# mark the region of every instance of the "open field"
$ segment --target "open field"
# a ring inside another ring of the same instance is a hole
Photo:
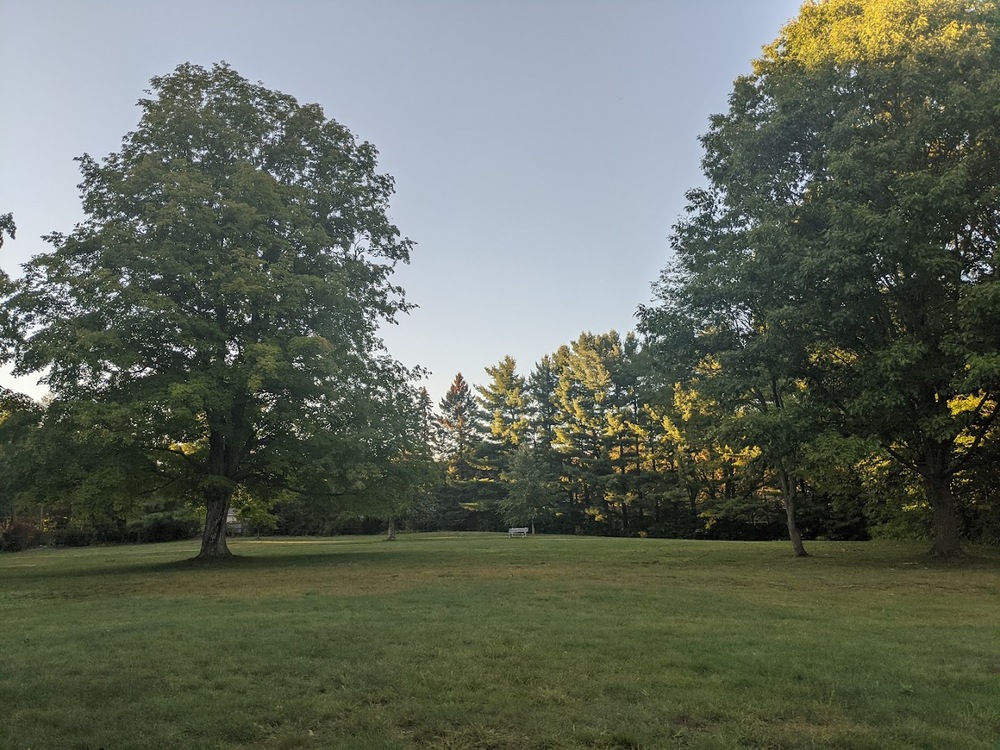
[[[977,549],[971,559],[946,564],[923,557],[921,544],[811,543],[809,559],[794,559],[786,544],[465,535],[405,535],[390,545],[372,537],[325,540],[236,540],[231,546],[241,558],[219,567],[184,562],[197,551],[194,543],[32,552],[0,555],[0,749],[251,748],[912,748],[996,750],[1000,745],[1000,551]]]

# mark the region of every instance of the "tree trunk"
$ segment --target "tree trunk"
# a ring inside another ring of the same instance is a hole
[[[930,552],[933,556],[946,557],[959,557],[964,555],[961,543],[959,517],[951,490],[950,477],[945,475],[924,476],[925,488],[933,511],[934,531],[934,542]]]
[[[207,512],[201,548],[197,558],[206,560],[228,558],[233,556],[226,543],[226,522],[233,493],[231,488],[210,488],[205,491]]]
[[[916,468],[923,481],[925,491],[933,512],[934,534],[934,542],[929,554],[942,557],[958,557],[964,555],[960,538],[960,525],[958,513],[951,490],[951,474],[954,446],[951,441],[927,440],[923,447],[923,463]]]
[[[693,482],[685,482],[688,498],[688,507],[692,528],[696,528],[698,520],[698,513],[697,502],[699,493],[697,487],[693,485]]]
[[[795,515],[796,500],[794,494],[790,497],[784,499],[784,503],[786,514],[786,522],[789,534],[789,538],[791,542],[795,556],[800,557],[808,556],[803,544],[802,538],[797,526]]]
[[[208,468],[204,495],[207,511],[201,549],[197,557],[204,560],[223,559],[233,557],[226,543],[226,522],[231,502],[236,486],[232,479],[238,459],[238,453],[226,427],[237,421],[230,416],[222,417],[210,415],[210,421],[217,421],[220,426],[210,430]]]
[[[782,496],[782,501],[786,515],[786,523],[790,540],[795,556],[800,557],[808,556],[803,544],[802,538],[797,526],[796,515],[796,510],[798,489],[795,482],[780,464],[776,467]]]
[[[388,522],[388,526],[387,533],[385,541],[396,541],[396,524],[394,518],[390,518]]]

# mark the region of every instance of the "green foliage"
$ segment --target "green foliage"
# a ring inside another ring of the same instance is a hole
[[[273,503],[261,500],[244,491],[235,493],[233,500],[233,507],[236,518],[244,527],[244,533],[260,535],[264,533],[273,532],[278,526],[278,519],[273,513]]]
[[[7,273],[0,269],[0,363],[6,363],[8,359],[8,354],[10,334],[8,332],[11,327],[10,317],[7,308],[7,299],[12,291],[12,283]],[[15,236],[16,230],[12,214],[0,215],[0,248],[3,245],[6,233],[12,240]]]
[[[131,541],[146,543],[164,542],[187,539],[197,536],[198,532],[204,521],[203,515],[182,498],[155,495],[144,499],[129,513],[126,528],[127,538]]]
[[[469,481],[477,475],[476,454],[485,434],[482,422],[482,414],[469,385],[462,375],[458,373],[439,405],[440,415],[438,419],[438,449],[445,461],[449,477],[459,481]]]
[[[48,536],[48,540],[52,546],[61,547],[83,547],[91,545],[95,540],[95,534],[92,529],[83,528],[79,526],[70,525],[56,528],[51,531]]]
[[[566,479],[575,503],[592,517],[599,518],[610,510],[604,490],[605,481],[612,473],[612,435],[609,429],[609,418],[616,406],[612,373],[622,356],[620,338],[614,331],[604,335],[583,334],[569,346],[562,346],[553,357],[558,376],[553,398],[557,407],[553,446],[562,458]]]
[[[51,251],[29,261],[9,303],[17,372],[44,371],[59,414],[77,430],[102,429],[115,450],[142,457],[143,465],[176,486],[198,489],[207,510],[203,556],[225,555],[225,512],[238,486],[266,501],[288,491],[329,499],[354,490],[381,464],[396,459],[393,415],[410,374],[385,355],[377,326],[409,308],[389,278],[395,265],[408,260],[411,245],[386,218],[393,179],[376,171],[376,151],[313,105],[249,82],[223,63],[208,69],[184,63],[171,74],[152,79],[150,97],[139,102],[143,117],[118,150],[101,161],[81,156],[83,206],[88,217],[70,234],[50,234]],[[96,484],[119,479],[107,475]]]
[[[0,247],[2,247],[5,239],[4,235],[6,234],[10,239],[14,239],[16,235],[16,226],[11,213],[0,214]]]
[[[603,334],[584,333],[569,346],[560,347],[545,370],[553,377],[553,387],[549,400],[554,409],[551,413],[552,446],[561,462],[561,473],[570,503],[581,516],[582,528],[595,524],[626,534],[645,533],[661,525],[666,508],[661,502],[667,496],[658,485],[657,474],[670,483],[671,466],[664,456],[662,425],[648,405],[648,394],[644,393],[645,367],[636,338],[631,333],[622,339],[615,331]]]
[[[545,446],[551,445],[555,438],[555,426],[558,410],[555,399],[555,393],[559,378],[558,369],[551,355],[544,355],[534,367],[527,380],[528,409],[530,428],[530,438],[533,443]]]
[[[46,538],[45,532],[33,521],[19,518],[0,521],[0,551],[9,552],[20,552],[45,544]]]
[[[490,439],[509,451],[522,443],[528,427],[526,380],[516,372],[516,361],[511,356],[505,356],[497,365],[485,368],[492,381],[485,385],[477,387],[479,394],[479,404],[489,418]]]
[[[551,516],[560,499],[559,479],[551,471],[551,463],[542,451],[527,444],[521,444],[513,455],[509,467],[502,478],[507,484],[507,492],[500,501],[499,508],[504,521],[510,525],[521,526],[527,524],[534,527],[535,523],[547,516]]]
[[[24,490],[22,481],[24,465],[32,458],[32,452],[25,449],[25,437],[38,422],[40,407],[28,398],[5,389],[0,389],[0,521],[13,517],[17,499]]]
[[[8,513],[41,516],[55,543],[77,545],[89,542],[158,541],[188,537],[194,516],[187,503],[193,488],[165,475],[152,459],[103,425],[86,422],[67,410],[64,402],[53,402],[46,408],[22,398],[9,401],[15,405],[0,425],[0,467]],[[147,514],[166,511],[181,512],[186,518],[187,531],[183,533],[146,533],[145,521]]]
[[[690,343],[676,332],[686,326],[708,346],[719,375],[756,403],[736,401],[736,416],[766,460],[780,472],[802,479],[808,460],[804,453],[824,422],[841,433],[879,441],[887,455],[919,477],[935,516],[935,550],[941,554],[959,554],[960,521],[952,494],[957,476],[973,462],[994,426],[1000,370],[994,367],[1000,342],[995,302],[1000,133],[997,128],[1000,85],[997,7],[978,0],[825,0],[807,4],[755,63],[752,74],[736,80],[727,112],[715,117],[704,141],[707,188],[690,192],[689,214],[674,231],[675,266],[663,275],[660,310],[646,316],[646,327],[667,342]]]

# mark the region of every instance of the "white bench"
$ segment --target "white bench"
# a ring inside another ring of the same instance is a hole
[[[529,532],[529,528],[525,527],[511,527],[508,532],[509,537],[513,537],[517,536],[526,537]]]

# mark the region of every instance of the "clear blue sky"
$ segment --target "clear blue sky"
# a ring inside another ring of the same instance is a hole
[[[14,276],[21,262],[46,249],[40,234],[69,230],[81,217],[75,157],[85,152],[99,158],[115,150],[138,119],[137,101],[152,76],[170,73],[180,62],[229,62],[240,74],[308,102],[317,102],[334,118],[379,148],[381,169],[395,176],[397,192],[390,214],[403,233],[417,243],[412,262],[395,277],[419,308],[384,333],[389,351],[408,365],[421,364],[434,372],[427,384],[436,403],[458,370],[472,383],[485,383],[483,368],[512,354],[525,374],[543,356],[586,331],[632,330],[636,307],[650,299],[650,286],[669,257],[667,236],[684,208],[684,192],[700,182],[698,135],[705,131],[709,115],[724,110],[733,80],[798,10],[800,0],[333,0],[238,1],[36,0],[5,4],[0,37],[0,213],[14,211],[19,237],[3,247],[0,265]],[[42,391],[2,374],[0,383],[37,395]]]

